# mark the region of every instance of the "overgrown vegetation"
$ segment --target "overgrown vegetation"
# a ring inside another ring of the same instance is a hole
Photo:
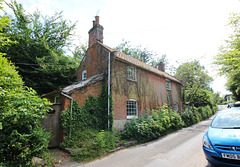
[[[197,107],[188,107],[182,112],[181,117],[178,112],[174,112],[170,109],[166,105],[156,110],[152,110],[150,116],[148,113],[141,115],[138,119],[134,119],[129,122],[126,123],[125,128],[125,129],[122,134],[122,138],[125,139],[136,140],[141,143],[144,142],[150,141],[159,137],[165,135],[182,128],[183,126],[186,127],[192,125],[210,117],[217,111],[217,107],[210,108],[210,106],[201,107],[195,108]]]
[[[72,116],[71,114],[70,107],[63,111],[60,116],[66,137],[70,136],[70,131],[73,133],[77,131],[78,130],[90,129],[101,130],[108,130],[108,119],[109,121],[109,130],[111,131],[113,120],[112,111],[108,117],[108,98],[107,85],[103,85],[102,90],[102,91],[99,97],[94,97],[91,95],[86,99],[85,104],[83,107],[79,107],[77,101],[73,101],[72,110]],[[112,99],[110,96],[110,106],[112,106]],[[112,110],[110,107],[110,111]]]
[[[185,128],[186,127],[197,123],[210,117],[214,114],[216,113],[217,109],[215,106],[212,110],[209,106],[201,107],[199,107],[197,108],[193,106],[188,106],[190,107],[186,107],[184,111],[182,112],[181,116],[184,123]]]
[[[161,107],[161,108],[154,110],[151,111],[151,116],[147,113],[140,116],[139,119],[134,119],[129,122],[127,122],[125,126],[125,130],[123,131],[122,136],[125,139],[136,140],[139,142],[146,142],[157,138],[161,136],[169,133],[175,130],[180,129],[182,128],[183,124],[181,117],[178,113],[174,112],[169,108],[166,106]]]
[[[7,61],[8,60],[0,55],[0,111],[1,109],[0,116],[0,164],[4,166],[31,166],[33,156],[38,156],[42,154],[47,149],[50,136],[49,134],[45,132],[41,125],[41,120],[45,115],[48,108],[47,106],[50,104],[46,99],[41,99],[33,89],[24,86],[23,82],[21,78],[18,74],[13,65]]]
[[[85,54],[86,49],[82,46],[76,46],[73,56],[69,56],[69,49],[72,45],[72,40],[75,24],[65,20],[61,12],[51,16],[43,16],[40,11],[36,11],[33,13],[28,13],[21,4],[18,4],[16,0],[11,0],[10,3],[5,2],[11,10],[13,14],[11,16],[8,12],[7,14],[11,20],[9,25],[3,29],[4,35],[8,37],[13,41],[17,41],[17,43],[6,46],[0,45],[0,51],[8,54],[5,56],[14,63],[26,86],[31,87],[38,92],[39,95],[53,91],[71,84],[76,81],[76,76],[75,72],[79,65],[83,54]]]
[[[81,130],[76,130],[74,133],[71,138],[66,138],[68,139],[64,141],[61,146],[64,147],[70,147],[74,149],[73,153],[70,155],[72,156],[74,160],[84,162],[90,161],[101,156],[106,154],[116,147],[116,142],[118,139],[112,131],[107,131],[101,130],[101,131],[93,129],[86,129],[88,128]]]
[[[7,54],[0,52],[0,166],[32,166],[32,160],[33,156],[39,156],[47,150],[50,135],[45,132],[41,125],[41,120],[45,115],[48,108],[49,102],[45,99],[41,99],[33,89],[25,86],[14,65],[5,58],[3,56]],[[6,17],[2,17],[0,20],[0,39],[2,48],[8,46],[10,44],[16,44],[16,42],[11,41],[3,32],[4,27],[7,26],[10,20]]]
[[[61,119],[64,130],[65,135],[64,141],[60,146],[64,147],[78,148],[76,152],[75,151],[73,155],[75,160],[80,161],[88,161],[109,152],[111,149],[115,148],[115,143],[117,139],[115,135],[113,134],[112,129],[113,117],[111,111],[108,117],[108,102],[107,85],[104,85],[102,89],[101,95],[98,97],[89,96],[86,101],[84,107],[79,107],[78,102],[74,101],[72,109],[72,117],[71,114],[70,107],[61,113]],[[112,106],[112,100],[110,100],[110,106]],[[108,119],[109,121],[109,129],[108,126]]]

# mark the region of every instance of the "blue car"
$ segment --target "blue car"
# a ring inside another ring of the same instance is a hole
[[[212,121],[206,133],[203,137],[203,150],[207,159],[209,163],[222,166],[231,166],[236,167],[236,166],[240,167],[240,107],[232,107],[234,108],[223,110],[218,112]]]

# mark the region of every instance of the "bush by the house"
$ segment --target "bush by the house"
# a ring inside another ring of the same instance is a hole
[[[116,142],[117,138],[116,137],[112,132],[108,131],[101,131],[90,129],[84,129],[86,130],[81,130],[75,131],[74,135],[69,139],[65,140],[69,142],[64,142],[62,143],[62,147],[70,147],[74,150],[72,154],[74,160],[78,161],[82,161],[84,162],[89,161],[108,153],[113,149],[116,147]]]
[[[25,87],[21,78],[16,71],[14,66],[10,63],[0,53],[0,166],[32,166],[32,156],[38,156],[46,150],[48,146],[49,138],[49,134],[45,132],[41,125],[41,120],[45,114],[48,109],[47,105],[49,105],[46,99],[41,99],[33,89]]]
[[[72,115],[69,108],[62,112],[60,116],[65,136],[63,143],[61,143],[61,147],[68,147],[76,149],[72,155],[76,161],[88,161],[100,156],[103,154],[107,153],[112,149],[116,147],[115,143],[117,139],[111,130],[113,119],[111,112],[108,117],[108,102],[107,87],[105,84],[102,89],[101,95],[98,97],[94,97],[90,95],[87,99],[83,107],[79,107],[77,101],[74,101],[72,107]],[[112,100],[110,96],[110,106],[112,106]],[[108,120],[109,118],[109,123],[110,127],[108,132]]]
[[[105,84],[102,89],[101,95],[98,97],[94,97],[91,95],[86,99],[85,104],[83,107],[79,107],[78,102],[74,100],[73,103],[72,108],[72,112],[70,111],[70,107],[61,113],[60,117],[64,130],[65,136],[69,136],[71,131],[73,134],[79,130],[89,129],[102,130],[108,130],[108,118],[109,120],[109,130],[111,130],[112,126],[113,119],[112,112],[108,116],[108,102],[107,87]],[[112,103],[111,97],[110,98],[110,107]],[[110,110],[111,111],[111,107]]]
[[[134,119],[126,123],[125,128],[125,129],[122,133],[122,137],[126,139],[136,140],[139,142],[144,142],[152,140],[178,129],[181,129],[183,124],[180,116],[178,113],[174,112],[170,109],[165,106],[162,107],[156,110],[151,110],[151,115],[147,114],[145,114],[141,115],[139,119]]]

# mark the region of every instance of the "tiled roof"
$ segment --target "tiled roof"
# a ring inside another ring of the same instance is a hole
[[[121,52],[115,50],[99,42],[98,43],[107,49],[111,52],[115,52],[115,56],[120,59],[122,60],[130,63],[144,69],[148,71],[150,71],[161,76],[173,81],[177,82],[181,84],[181,81],[178,79],[165,72],[159,70],[155,68],[150,65],[144,63],[140,61],[139,60],[125,54]]]

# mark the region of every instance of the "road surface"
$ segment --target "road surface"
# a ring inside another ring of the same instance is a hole
[[[210,167],[206,159],[202,150],[202,138],[208,127],[213,117],[190,127],[180,130],[175,133],[170,134],[157,140],[151,142],[136,146],[116,152],[106,157],[94,161],[89,163],[80,165],[82,167]]]

